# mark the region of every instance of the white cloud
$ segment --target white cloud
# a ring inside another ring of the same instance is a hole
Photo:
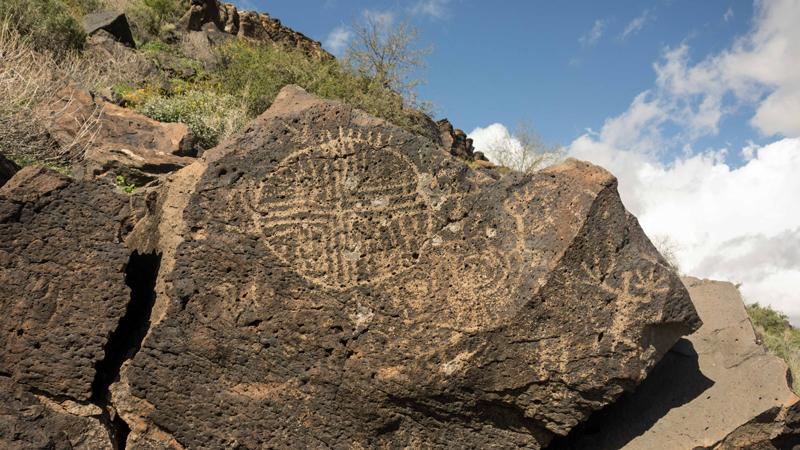
[[[382,11],[364,10],[362,13],[363,17],[368,20],[374,22],[379,25],[383,28],[389,28],[393,25],[395,18],[395,14],[391,11]]]
[[[478,127],[468,134],[469,138],[473,139],[473,145],[476,150],[483,152],[486,157],[491,161],[499,161],[503,158],[519,158],[523,151],[521,143],[515,138],[511,134],[507,127],[500,123],[495,123],[483,128]],[[495,153],[496,149],[511,149],[511,155],[499,155]]]
[[[742,151],[749,153],[750,159],[740,168],[730,168],[723,160],[725,150],[714,151],[678,158],[670,164],[663,164],[650,155],[616,148],[585,134],[574,141],[570,148],[570,156],[592,161],[603,165],[618,177],[621,197],[628,208],[638,217],[643,228],[650,237],[667,236],[678,245],[675,252],[682,270],[691,275],[742,282],[742,291],[747,300],[771,305],[791,316],[800,325],[800,210],[797,206],[800,187],[800,138],[786,138],[760,148],[748,147]]]
[[[750,123],[764,135],[794,136],[800,133],[800,27],[795,26],[800,20],[800,3],[795,0],[775,0],[771,1],[756,1],[754,27],[748,34],[736,40],[730,48],[692,65],[689,58],[689,47],[685,44],[665,52],[663,61],[654,65],[658,74],[657,85],[661,97],[682,108],[682,118],[691,121],[696,125],[695,131],[706,132],[715,132],[719,120],[729,109],[751,104],[757,110]],[[725,103],[726,96],[732,97],[734,101]]]
[[[351,30],[346,26],[340,25],[335,28],[330,32],[323,45],[327,49],[335,55],[341,55],[344,50],[345,50],[351,39],[353,34]]]
[[[795,325],[800,325],[800,175],[800,26],[800,2],[793,0],[756,1],[753,28],[724,51],[710,55],[696,63],[690,60],[690,48],[686,43],[667,49],[654,67],[656,75],[654,87],[637,95],[623,114],[607,119],[599,131],[588,130],[569,145],[568,155],[604,166],[618,177],[620,194],[626,206],[638,217],[646,233],[653,238],[665,236],[678,244],[675,253],[682,270],[690,275],[739,282],[746,301],[767,304],[788,314]],[[717,134],[722,117],[746,107],[754,110],[750,124],[763,134],[780,136],[771,144],[760,146],[749,144],[741,149],[720,148],[696,152],[691,148],[700,137]],[[483,150],[489,143],[511,138],[506,127],[499,123],[471,132],[476,150]],[[731,151],[741,151],[743,165],[731,168],[725,161]],[[599,25],[595,41],[601,37],[604,25]]]
[[[734,16],[734,13],[732,7],[728,7],[728,8],[723,15],[723,19],[725,22],[729,22]]]
[[[597,19],[594,23],[591,29],[585,34],[579,38],[579,43],[585,47],[590,47],[595,45],[603,35],[608,24],[608,21],[604,19]]]
[[[621,39],[625,39],[630,36],[634,35],[643,29],[647,22],[652,19],[652,15],[649,9],[645,9],[641,14],[630,21],[626,26],[623,31],[621,35]]]
[[[451,0],[419,0],[411,9],[412,14],[426,15],[437,19],[441,19],[447,17],[448,13],[447,7],[450,1]]]
[[[601,164],[618,176],[621,197],[628,208],[639,217],[642,226],[651,238],[665,236],[679,244],[675,252],[681,268],[691,275],[742,282],[741,290],[748,301],[768,304],[789,314],[795,324],[800,324],[800,182],[800,84],[800,2],[793,0],[755,1],[753,28],[724,50],[693,63],[688,43],[666,49],[654,68],[656,76],[654,87],[637,95],[623,114],[606,120],[599,132],[589,130],[570,144],[569,155]],[[780,136],[772,143],[761,147],[750,144],[740,150],[744,163],[739,168],[726,165],[727,148],[694,152],[691,147],[699,137],[718,134],[720,121],[731,112],[753,109],[750,125],[763,134]],[[678,156],[665,163],[665,158],[676,151]]]

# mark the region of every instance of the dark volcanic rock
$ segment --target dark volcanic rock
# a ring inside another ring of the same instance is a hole
[[[205,31],[213,42],[213,34],[206,28],[206,24],[213,24],[216,30],[231,35],[263,42],[274,43],[301,51],[307,55],[316,58],[325,59],[334,58],[329,53],[322,49],[320,43],[309,38],[303,34],[282,25],[280,21],[271,17],[267,14],[250,11],[238,11],[235,5],[228,3],[221,3],[216,0],[192,0],[190,8],[178,22],[178,28],[187,32],[196,32]]]
[[[73,181],[41,168],[25,167],[0,189],[0,343],[0,374],[6,374],[18,383],[52,395],[85,401],[93,396],[92,385],[97,375],[96,366],[104,357],[109,336],[125,312],[130,297],[124,270],[129,256],[122,241],[127,229],[128,203],[126,196],[114,192],[111,187]]]
[[[788,407],[774,407],[766,411],[746,424],[741,426],[732,432],[721,441],[703,449],[714,450],[795,450],[800,448],[800,401]]]
[[[453,125],[447,119],[443,119],[436,122],[440,135],[440,140],[443,146],[450,151],[450,154],[456,157],[470,161],[477,160],[487,161],[483,153],[474,151],[473,140],[467,137],[466,133],[459,129],[454,129]]]
[[[2,187],[6,182],[12,178],[15,173],[19,170],[19,167],[13,162],[9,160],[2,154],[0,154],[0,187]]]
[[[115,40],[131,48],[135,48],[135,42],[127,19],[124,13],[112,11],[101,11],[85,15],[82,20],[83,27],[86,34],[90,36],[99,31],[103,30],[113,36]]]
[[[704,324],[701,328],[677,344],[656,366],[645,381],[634,392],[624,396],[572,432],[569,437],[550,447],[557,449],[609,450],[614,449],[639,450],[659,449],[674,450],[705,448],[724,439],[736,429],[780,430],[785,426],[778,412],[785,406],[797,403],[798,399],[787,383],[787,365],[783,360],[768,352],[756,342],[756,336],[739,292],[732,283],[686,277],[682,279]],[[758,435],[742,431],[737,436]]]
[[[182,123],[162,123],[128,109],[106,102],[71,84],[62,89],[46,104],[39,107],[38,113],[51,136],[64,148],[70,149],[70,158],[77,163],[75,173],[80,176],[91,179],[109,174],[113,176],[122,175],[129,181],[133,181],[140,185],[189,164],[193,159],[187,156],[196,153],[194,138],[186,125]]]
[[[112,449],[111,438],[108,430],[102,423],[100,418],[102,414],[101,408],[94,405],[78,403],[71,400],[57,401],[40,394],[34,394],[4,376],[0,376],[0,448],[5,450],[42,449],[74,449],[99,450]]]
[[[124,365],[120,381],[112,386],[113,404],[131,428],[128,446],[207,448],[442,447],[469,448],[521,446],[538,449],[641,382],[656,362],[680,337],[701,325],[686,291],[618,199],[615,179],[601,168],[573,160],[534,175],[511,174],[497,180],[471,169],[428,141],[337,102],[318,99],[289,86],[243,135],[205,153],[201,159],[171,176],[149,220],[142,221],[133,233],[141,251],[163,254],[151,327],[139,353]]]

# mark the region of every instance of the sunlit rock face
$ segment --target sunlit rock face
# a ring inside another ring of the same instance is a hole
[[[665,355],[635,392],[628,393],[572,431],[567,438],[554,442],[551,448],[577,450],[643,450],[655,448],[674,449],[788,449],[800,444],[800,399],[791,391],[786,363],[760,345],[737,287],[733,283],[685,277],[684,282],[703,324],[695,333],[681,340]]]
[[[114,405],[131,428],[128,444],[153,446],[179,444],[188,448],[391,446],[434,447],[543,446],[642,381],[652,367],[678,338],[701,324],[685,290],[618,199],[615,179],[602,168],[572,160],[534,175],[498,176],[489,169],[473,170],[435,144],[343,104],[316,98],[291,85],[243,134],[206,153],[201,159],[173,175],[162,191],[157,205],[133,232],[132,246],[162,255],[150,330],[138,354],[123,367],[120,381],[111,387]]]

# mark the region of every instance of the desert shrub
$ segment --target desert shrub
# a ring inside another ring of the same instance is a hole
[[[19,34],[26,37],[35,49],[47,51],[60,55],[70,51],[83,48],[86,37],[82,27],[72,15],[66,4],[58,0],[1,0],[0,5],[0,18],[15,28]]]
[[[68,10],[73,17],[79,20],[85,15],[103,8],[104,6],[100,0],[59,0],[65,4]]]
[[[136,191],[136,186],[133,182],[128,182],[123,175],[117,175],[115,178],[115,184],[119,189],[128,194],[132,194]]]
[[[158,38],[188,10],[189,2],[185,0],[134,0],[125,3],[123,9],[136,36],[141,41],[149,41]]]
[[[678,253],[680,249],[679,244],[673,240],[669,235],[658,235],[653,237],[652,242],[664,259],[669,267],[677,273],[681,274],[680,266],[678,260]]]
[[[186,124],[195,136],[199,145],[206,149],[212,147],[225,138],[242,127],[246,121],[247,117],[239,99],[229,94],[218,93],[206,88],[206,90],[191,90],[171,96],[160,94],[150,95],[134,108],[139,112],[153,119],[164,122],[178,122]]]
[[[786,361],[790,368],[794,381],[794,390],[800,393],[800,383],[797,377],[800,377],[800,329],[794,328],[788,321],[786,315],[776,311],[768,306],[762,306],[757,303],[747,306],[747,310],[755,329],[761,338],[763,344],[772,352]]]
[[[69,83],[74,83],[89,89],[99,89],[123,82],[140,62],[135,53],[126,58],[116,59],[75,52],[59,55],[37,49],[29,36],[23,36],[9,20],[1,20],[0,25],[0,152],[21,165],[37,164],[66,166],[81,155],[86,146],[91,144],[91,139],[87,139],[96,125],[96,114],[82,123],[80,129],[86,131],[76,142],[60,144],[51,138],[44,126],[43,121],[37,117],[37,106],[49,100],[61,89]]]
[[[414,131],[417,123],[414,119],[412,110],[406,106],[402,97],[378,80],[353,73],[342,66],[335,60],[311,58],[299,51],[268,44],[256,45],[241,41],[236,41],[218,48],[220,67],[214,75],[222,91],[242,98],[250,115],[255,116],[261,113],[270,105],[281,88],[288,84],[296,84],[313,93],[325,98],[342,100],[372,114]]]

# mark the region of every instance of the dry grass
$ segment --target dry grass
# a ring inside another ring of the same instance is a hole
[[[76,52],[58,56],[35,49],[28,39],[20,35],[8,21],[1,21],[0,26],[0,152],[21,165],[41,164],[66,166],[80,159],[85,149],[92,144],[93,138],[100,126],[102,111],[96,110],[86,116],[78,126],[78,133],[71,142],[58,142],[49,135],[37,110],[40,105],[53,99],[57,92],[70,83],[89,89],[109,87],[129,77],[132,69],[141,63],[135,53],[121,57],[109,58],[94,52],[80,53]]]

